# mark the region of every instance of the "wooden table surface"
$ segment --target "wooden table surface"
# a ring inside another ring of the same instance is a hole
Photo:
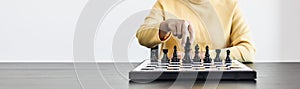
[[[107,89],[111,88],[116,89],[178,89],[184,89],[193,88],[197,89],[206,88],[229,89],[295,89],[300,89],[300,63],[262,63],[246,64],[250,67],[256,70],[258,78],[254,81],[192,81],[188,80],[180,81],[155,81],[148,83],[141,83],[129,82],[128,77],[128,72],[134,68],[138,63],[74,63],[76,64],[70,63],[0,63],[0,89]]]

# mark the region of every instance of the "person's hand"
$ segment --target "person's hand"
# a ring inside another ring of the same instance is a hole
[[[193,28],[191,22],[185,20],[175,19],[169,19],[165,21],[160,24],[159,33],[160,40],[161,39],[163,39],[166,35],[171,34],[180,39],[182,39],[181,41],[181,45],[184,47],[188,36],[190,36],[190,42],[193,43],[195,35],[194,29]]]

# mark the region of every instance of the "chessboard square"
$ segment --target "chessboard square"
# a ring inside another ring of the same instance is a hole
[[[148,65],[145,67],[156,67],[158,65]]]
[[[231,68],[240,68],[242,66],[228,66]]]
[[[180,65],[171,65],[173,64],[169,65],[169,67],[180,67]]]
[[[142,70],[154,70],[156,68],[152,67],[146,67],[144,68],[140,69]]]
[[[212,63],[203,63],[204,66],[212,66]]]
[[[192,66],[192,64],[190,63],[182,63],[182,66]]]
[[[216,69],[221,70],[230,70],[232,68],[228,67],[219,67]]]
[[[192,66],[181,66],[181,68],[192,68]]]
[[[206,68],[216,68],[216,66],[203,66]]]
[[[193,62],[193,64],[203,64],[200,62]]]
[[[167,68],[169,66],[156,66],[156,68]]]
[[[179,70],[181,68],[177,67],[167,67],[167,70]]]
[[[223,63],[221,62],[214,62],[215,65],[223,65]]]
[[[192,67],[203,67],[203,65],[192,65]]]
[[[180,65],[180,62],[170,62],[170,65]]]
[[[196,70],[205,70],[205,68],[203,67],[194,67],[191,69]]]
[[[168,66],[170,64],[168,63],[162,63],[158,64],[158,66]]]

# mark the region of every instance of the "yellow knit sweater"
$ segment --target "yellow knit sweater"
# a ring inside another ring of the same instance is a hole
[[[176,45],[179,51],[183,52],[184,50],[180,43],[181,40],[171,35],[165,40],[160,40],[159,35],[159,29],[160,23],[168,19],[183,19],[192,22],[194,28],[196,33],[194,42],[191,46],[192,50],[191,52],[194,52],[194,46],[198,44],[200,47],[200,51],[205,51],[205,47],[207,44],[210,48],[210,53],[213,60],[216,54],[214,50],[217,49],[222,49],[221,56],[224,59],[226,56],[226,51],[224,50],[231,49],[231,58],[237,60],[244,62],[252,62],[255,54],[255,49],[251,41],[251,37],[249,35],[249,30],[247,25],[238,6],[238,0],[157,0],[153,8],[150,13],[150,15],[145,18],[145,22],[141,26],[137,32],[136,36],[138,39],[140,44],[147,47],[151,48],[160,45],[161,49],[169,49],[168,56],[172,58],[173,48]]]

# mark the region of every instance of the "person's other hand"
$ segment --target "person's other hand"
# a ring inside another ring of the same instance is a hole
[[[169,19],[165,21],[160,24],[159,32],[159,36],[161,40],[162,39],[169,34],[171,34],[180,39],[181,39],[181,43],[182,47],[184,47],[188,36],[190,36],[190,42],[193,43],[195,37],[195,33],[192,25],[191,22],[185,20],[175,19]]]

